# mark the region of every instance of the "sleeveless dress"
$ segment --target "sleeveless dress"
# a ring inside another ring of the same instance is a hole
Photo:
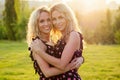
[[[77,72],[77,69],[74,69],[59,75],[54,76],[47,78],[45,77],[40,68],[36,60],[35,61],[32,55],[32,50],[30,56],[32,60],[34,63],[33,65],[36,73],[38,73],[40,76],[40,80],[81,80],[80,76]],[[54,46],[54,47],[47,44],[44,44],[47,46],[46,53],[57,58],[61,58],[62,53],[64,48],[66,44],[65,40],[64,39],[58,40],[57,44]],[[80,47],[81,45],[80,49],[75,51],[73,56],[70,62],[75,58],[77,57],[81,57],[82,55],[83,45],[82,40],[83,38],[81,34],[79,32],[80,38],[81,42],[80,40]],[[54,67],[52,65],[49,66]],[[30,51],[30,48],[29,49]]]
[[[81,80],[80,76],[77,72],[77,69],[72,69],[74,70],[71,70],[62,74],[55,76],[58,77],[54,80]],[[58,58],[61,58],[62,53],[64,48],[66,44],[65,40],[63,39],[59,40],[58,40],[57,44],[53,47],[55,47],[55,52],[54,56]],[[82,39],[83,41],[83,38],[81,34],[82,33],[79,33],[80,41],[80,49],[75,51],[73,56],[70,62],[75,58],[80,57],[82,56],[83,44]]]
[[[28,49],[30,52],[30,57],[33,62],[33,66],[35,70],[35,74],[38,73],[40,77],[39,80],[56,80],[58,78],[56,76],[48,77],[50,78],[45,77],[45,76],[39,66],[37,60],[35,60],[33,56],[33,51],[32,53],[30,46]],[[54,51],[54,46],[53,46],[46,44],[47,43],[41,40],[46,46],[47,47],[46,52],[48,54],[52,56],[54,56],[54,53],[53,55]],[[35,39],[39,39],[41,38],[37,37],[33,39],[32,38],[33,42]],[[50,67],[54,67],[53,66],[49,64]]]

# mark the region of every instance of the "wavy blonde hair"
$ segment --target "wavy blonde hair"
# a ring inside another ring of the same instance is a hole
[[[63,34],[69,36],[66,34],[68,34],[72,31],[74,30],[80,32],[79,26],[77,20],[77,19],[74,13],[70,7],[64,3],[58,3],[54,5],[50,8],[51,15],[52,17],[52,12],[57,11],[64,14],[65,16],[66,21],[67,19],[67,25],[65,29],[65,34]],[[57,37],[58,40],[61,36],[60,31],[59,31],[56,29],[55,28],[53,24],[53,29],[58,37]],[[60,36],[58,36],[58,35],[59,35]]]
[[[49,13],[50,13],[50,12],[47,6],[44,6],[40,7],[36,9],[31,13],[28,23],[27,32],[27,37],[26,35],[27,39],[27,42],[29,46],[32,40],[32,38],[34,38],[38,36],[40,37],[39,25],[38,24],[40,13],[44,12]],[[41,36],[42,36],[42,35],[41,34]]]

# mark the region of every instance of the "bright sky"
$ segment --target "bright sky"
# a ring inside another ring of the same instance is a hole
[[[113,1],[114,1],[119,4],[120,4],[120,0],[106,0],[104,1],[108,4]],[[53,0],[28,0],[31,1],[46,1],[44,2],[55,1]],[[85,4],[87,4],[92,1],[94,0],[85,0],[83,1],[87,3]],[[65,2],[73,1],[75,0],[62,0],[60,1]],[[82,1],[83,0],[81,0],[81,1]]]
[[[72,0],[74,4],[73,4],[75,8],[75,9],[80,10],[82,10],[84,14],[85,13],[90,12],[96,10],[101,10],[106,9],[108,4],[111,4],[111,2],[115,1],[115,3],[120,4],[120,0],[76,0]],[[115,7],[114,2],[113,5],[110,6]],[[76,3],[74,2],[76,1]],[[117,6],[117,5],[116,4],[116,6]],[[81,13],[82,13],[82,12],[81,11]]]
[[[107,5],[108,4],[113,1],[114,1],[118,4],[120,4],[120,0],[106,0]]]
[[[74,9],[79,10],[79,11],[83,11],[83,14],[84,12],[86,13],[86,12],[94,11],[94,10],[102,10],[102,9],[105,9],[107,7],[107,5],[109,5],[111,2],[115,1],[117,4],[120,4],[120,0],[29,0],[29,1],[39,1],[39,2],[52,2],[53,1],[57,2],[57,1],[62,1],[62,2],[70,2],[71,4],[74,7]],[[114,7],[114,4],[110,6]],[[82,13],[82,12],[81,13]]]
[[[46,1],[44,2],[55,1],[53,0],[28,0],[31,1]],[[71,1],[73,0],[62,0],[60,1],[65,2]]]

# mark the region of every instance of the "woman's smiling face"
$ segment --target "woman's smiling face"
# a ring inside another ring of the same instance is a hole
[[[39,27],[39,29],[41,33],[50,33],[51,27],[51,21],[50,14],[46,12],[41,12],[39,18],[39,23],[38,21]]]
[[[56,10],[55,9],[52,13],[52,21],[53,25],[56,29],[61,31],[62,33],[64,31],[67,24],[67,22],[65,18],[65,15],[62,13]]]

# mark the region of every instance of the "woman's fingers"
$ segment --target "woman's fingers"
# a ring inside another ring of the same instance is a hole
[[[44,43],[39,39],[34,39],[36,40],[32,41],[30,45],[31,49],[32,50],[36,52],[39,51],[41,52],[46,50],[46,47]]]
[[[74,58],[71,62],[72,63],[76,61],[77,59],[78,58]]]
[[[81,64],[78,62],[74,62],[71,68],[72,69],[78,69],[79,68]]]
[[[73,69],[77,68],[78,69],[81,65],[83,61],[83,58],[81,57],[77,58],[76,58],[71,61],[71,69]]]

